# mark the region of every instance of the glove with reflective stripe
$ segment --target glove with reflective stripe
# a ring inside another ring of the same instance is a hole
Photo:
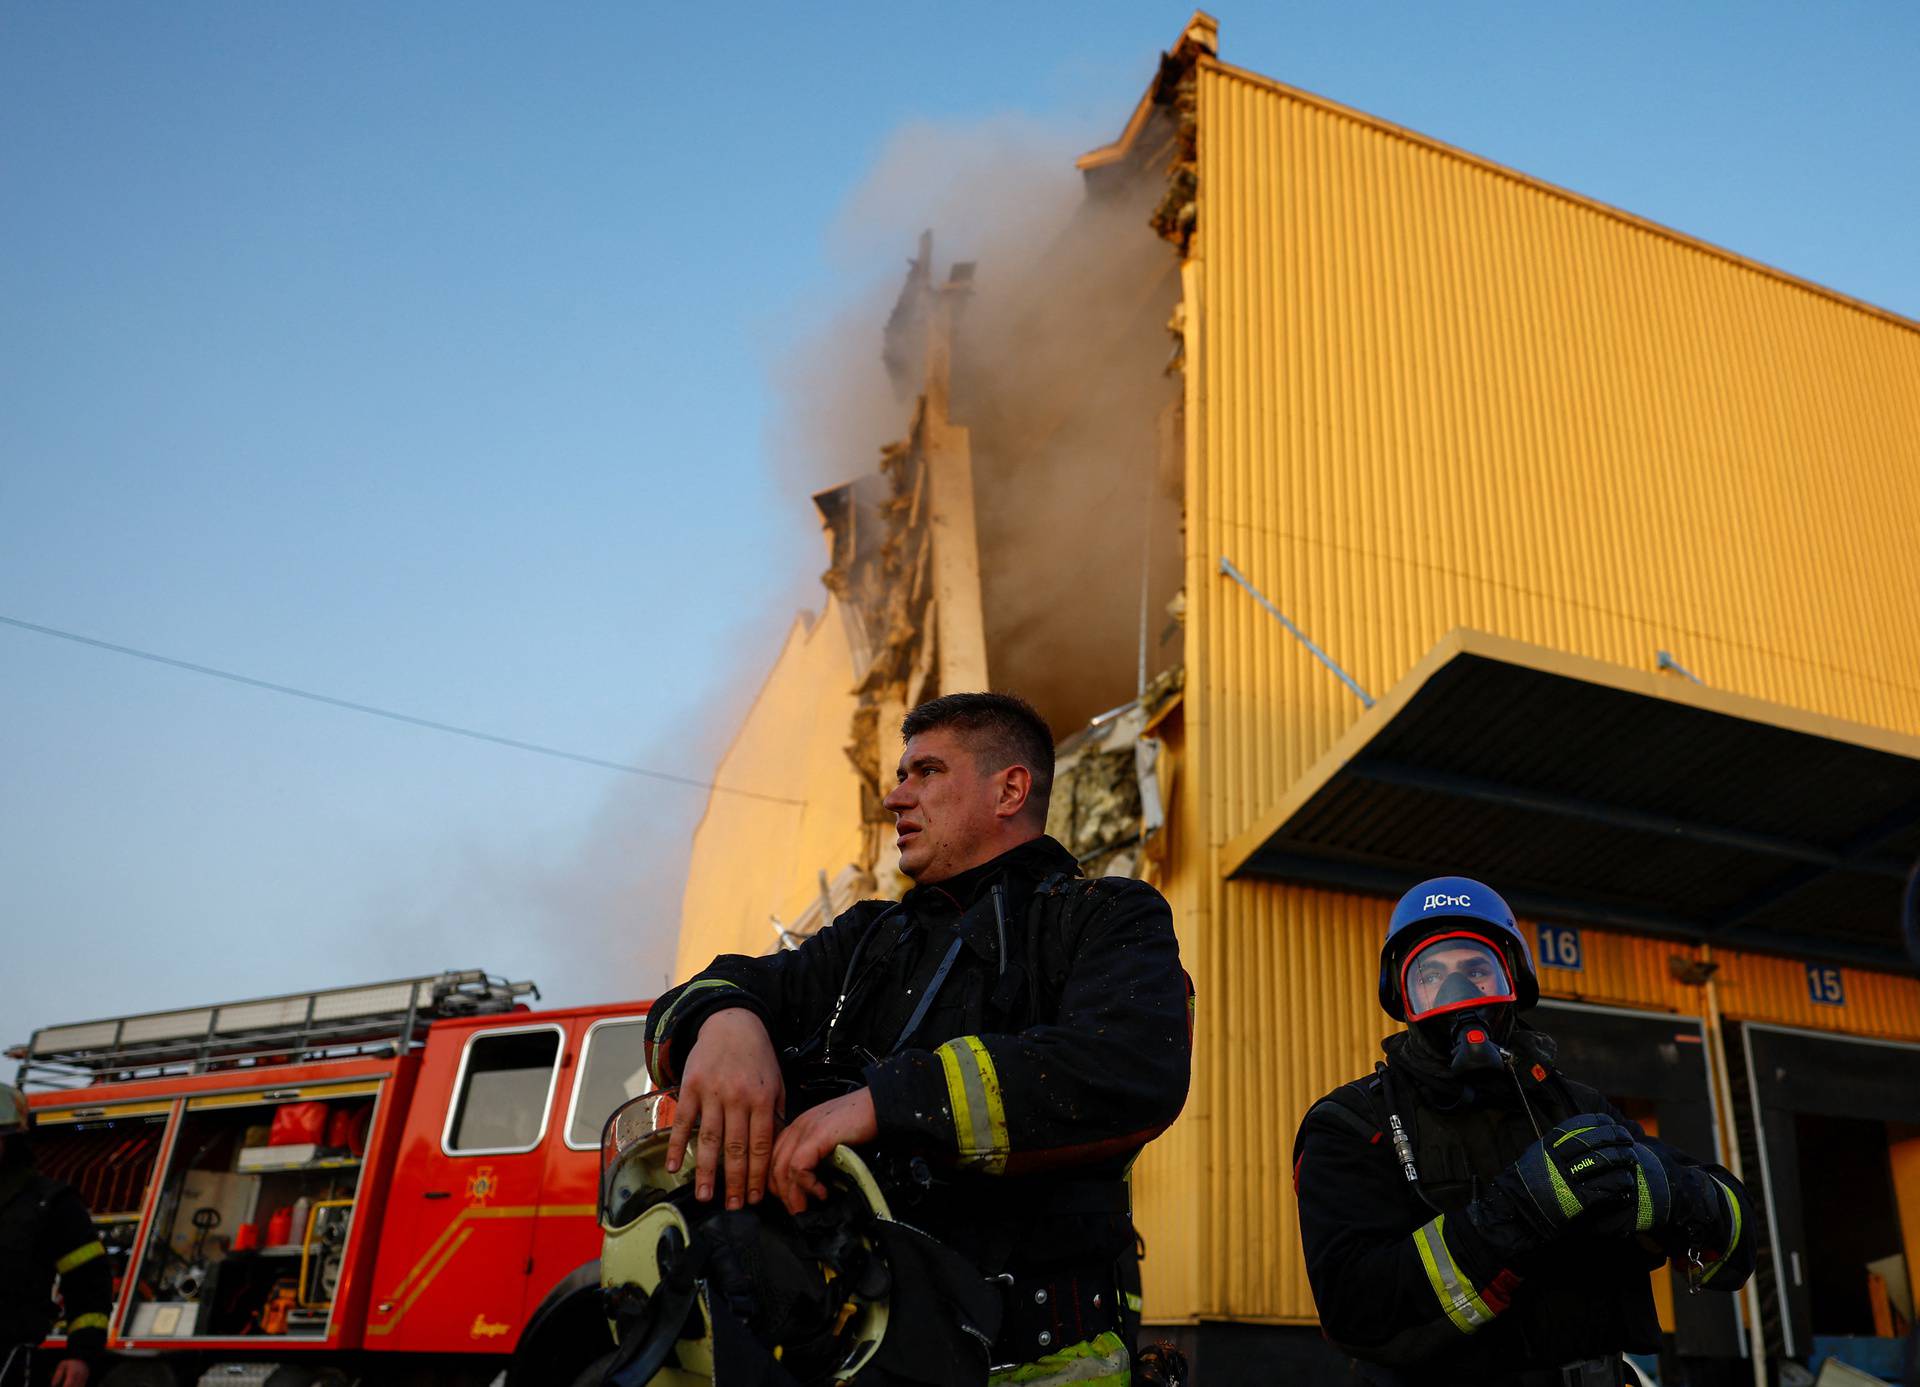
[[[1667,1170],[1672,1189],[1670,1223],[1692,1245],[1726,1251],[1736,1242],[1740,1219],[1739,1205],[1732,1192],[1706,1170],[1693,1166],[1683,1166],[1676,1163]]]
[[[1674,1166],[1662,1152],[1636,1141],[1629,1149],[1635,1190],[1633,1200],[1625,1205],[1613,1205],[1596,1212],[1590,1225],[1593,1231],[1628,1236],[1651,1234],[1668,1227],[1673,1220],[1675,1208],[1673,1178],[1686,1168]]]
[[[1634,1134],[1605,1114],[1580,1114],[1563,1121],[1528,1148],[1511,1166],[1500,1172],[1464,1210],[1471,1225],[1489,1245],[1511,1255],[1524,1256],[1553,1242],[1584,1216],[1600,1210],[1634,1210],[1637,1222],[1641,1164],[1634,1155]]]
[[[1696,1289],[1708,1285],[1739,1248],[1745,1229],[1740,1197],[1732,1186],[1705,1168],[1680,1163],[1661,1151],[1671,1189],[1670,1214],[1657,1228],[1666,1231],[1659,1241],[1674,1254],[1685,1259],[1690,1282]]]

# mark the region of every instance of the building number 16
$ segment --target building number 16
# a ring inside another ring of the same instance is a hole
[[[1538,938],[1540,963],[1544,966],[1577,971],[1583,969],[1580,930],[1568,927],[1541,925],[1538,930]]]

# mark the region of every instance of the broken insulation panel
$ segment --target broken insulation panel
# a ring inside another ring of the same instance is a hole
[[[1144,696],[1101,715],[1059,745],[1046,831],[1073,852],[1088,876],[1135,876],[1165,825],[1166,794],[1161,743],[1147,731],[1182,693],[1184,671],[1177,667],[1161,674],[1150,684]]]

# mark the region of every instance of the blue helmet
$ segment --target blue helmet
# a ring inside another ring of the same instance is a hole
[[[1469,922],[1479,927],[1508,954],[1516,997],[1514,1007],[1523,1011],[1538,1002],[1538,985],[1530,948],[1504,898],[1483,883],[1466,877],[1448,876],[1427,880],[1409,890],[1394,908],[1382,949],[1378,988],[1380,1005],[1393,1020],[1405,1021],[1405,1010],[1397,971],[1410,946],[1446,927],[1459,927],[1459,922]]]

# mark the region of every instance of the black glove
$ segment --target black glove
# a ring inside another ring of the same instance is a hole
[[[1668,1158],[1666,1172],[1671,1188],[1671,1214],[1667,1222],[1671,1239],[1683,1251],[1697,1248],[1723,1252],[1733,1240],[1733,1198],[1709,1172],[1697,1166],[1684,1165]]]
[[[1492,1180],[1465,1210],[1469,1222],[1488,1244],[1504,1252],[1522,1257],[1556,1240],[1583,1216],[1599,1211],[1637,1212],[1642,1164],[1634,1155],[1634,1135],[1605,1114],[1580,1114],[1558,1124]]]
[[[1660,1234],[1674,1223],[1679,1207],[1675,1180],[1696,1173],[1671,1161],[1666,1152],[1636,1142],[1629,1148],[1635,1189],[1634,1199],[1626,1205],[1611,1205],[1595,1212],[1588,1225],[1592,1231],[1626,1237],[1649,1234]],[[1708,1178],[1706,1193],[1718,1196]]]
[[[1637,1144],[1631,1149],[1635,1161],[1636,1199],[1632,1207],[1597,1212],[1591,1224],[1595,1231],[1624,1235],[1649,1234],[1670,1253],[1679,1255],[1698,1250],[1722,1252],[1734,1241],[1733,1197],[1706,1169],[1681,1162],[1666,1148]]]

